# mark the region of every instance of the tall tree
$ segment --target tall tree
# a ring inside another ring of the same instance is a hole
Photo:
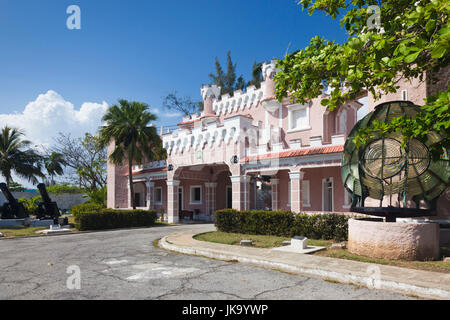
[[[263,81],[262,68],[262,63],[256,63],[256,61],[255,61],[252,67],[252,80],[248,82],[247,86],[253,85],[257,88],[260,88],[261,86],[261,82]]]
[[[244,91],[246,88],[246,84],[244,79],[242,75],[237,79],[235,88],[236,90],[240,90]]]
[[[233,64],[233,62],[231,58],[231,53],[229,50],[227,53],[227,72],[225,76],[225,90],[230,91],[229,93],[232,95],[234,91],[236,82],[236,71],[235,73],[236,68],[236,64]],[[227,93],[229,92],[224,92]]]
[[[50,181],[53,186],[55,183],[54,179],[55,175],[60,175],[60,176],[64,174],[64,170],[63,167],[67,164],[64,158],[64,155],[60,153],[56,152],[52,152],[49,154],[44,156],[43,163],[48,175],[50,176]]]
[[[114,141],[115,147],[108,158],[114,165],[122,165],[125,161],[128,166],[129,181],[130,187],[130,198],[134,210],[136,206],[134,195],[132,168],[133,163],[137,164],[141,164],[145,161],[151,161],[165,159],[166,155],[161,139],[157,133],[156,127],[150,126],[152,121],[157,121],[157,116],[148,111],[149,107],[146,103],[132,102],[125,100],[119,100],[119,105],[114,105],[109,108],[102,120],[107,124],[100,128],[99,136],[101,145],[105,147]]]
[[[106,148],[100,145],[98,136],[88,133],[82,138],[72,138],[70,134],[59,133],[54,145],[51,149],[51,151],[59,154],[63,154],[66,168],[65,173],[68,178],[70,184],[78,185],[82,188],[91,191],[101,188],[106,187],[106,161],[107,155]]]
[[[13,181],[12,176],[13,172],[18,176],[25,179],[34,184],[38,184],[38,178],[43,178],[44,176],[42,172],[42,156],[32,149],[30,148],[31,142],[23,139],[24,133],[18,129],[12,128],[6,126],[1,130],[0,137],[0,174],[5,178],[7,186],[9,187]]]
[[[222,88],[221,93],[224,94],[229,94],[232,96],[235,90],[243,89],[245,81],[242,75],[237,79],[235,69],[236,71],[236,64],[233,64],[231,57],[231,51],[227,51],[227,72],[225,73],[217,57],[216,56],[215,62],[216,74],[208,74],[212,81],[212,84],[215,84]]]
[[[163,100],[163,105],[166,109],[179,112],[185,115],[191,116],[192,114],[203,110],[203,101],[194,102],[190,97],[182,97],[178,95],[176,91],[167,95]]]
[[[215,59],[215,64],[216,74],[214,74],[210,73],[209,76],[211,79],[212,80],[212,84],[216,84],[218,86],[222,88],[222,93],[225,88],[225,83],[226,75],[223,70],[221,65],[217,57]]]
[[[291,100],[304,101],[320,96],[325,86],[332,87],[330,98],[322,100],[322,104],[333,110],[348,101],[357,98],[365,89],[378,99],[383,94],[397,92],[399,81],[415,79],[432,82],[439,80],[432,74],[449,66],[450,23],[448,19],[450,8],[447,0],[388,0],[384,1],[362,0],[343,1],[339,0],[299,0],[298,3],[311,14],[318,10],[323,11],[334,19],[339,16],[341,24],[349,35],[348,40],[341,44],[325,40],[318,36],[314,37],[306,48],[288,55],[276,65],[282,70],[275,77],[277,89],[276,93],[279,100],[291,95]],[[369,128],[360,131],[354,142],[360,146],[367,142],[372,132],[381,130],[386,133],[398,131],[403,134],[405,141],[414,138],[424,141],[431,130],[448,137],[450,132],[450,92],[448,84],[443,92],[439,92],[425,100],[423,108],[425,112],[414,119],[396,118],[389,123],[375,123]],[[450,148],[449,138],[434,142],[431,150],[434,157],[439,157],[443,148]]]

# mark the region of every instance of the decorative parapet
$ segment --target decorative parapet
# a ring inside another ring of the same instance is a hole
[[[203,100],[205,100],[210,97],[213,96],[216,98],[220,96],[221,89],[222,88],[216,85],[203,85],[201,89],[201,93]]]
[[[266,83],[262,81],[260,90],[253,86],[249,86],[246,92],[243,92],[240,90],[235,91],[233,97],[228,94],[222,95],[220,100],[215,100],[213,103],[213,109],[217,116],[231,114],[239,110],[243,110],[252,108],[256,107],[263,98],[263,89]]]
[[[201,126],[195,127],[191,130],[187,129],[181,129],[171,134],[166,134],[162,136],[163,141],[163,145],[169,155],[183,153],[187,151],[203,149],[205,145],[212,147],[213,145],[218,146],[232,142],[237,143],[243,132],[251,132],[258,129],[257,127],[252,124],[253,120],[247,116],[241,115],[237,115],[226,119],[224,119],[224,124],[220,125],[216,122],[209,123],[204,127]],[[256,135],[254,139],[258,139]]]
[[[276,59],[273,59],[269,62],[271,63],[263,63],[262,68],[262,73],[264,80],[271,79],[273,79],[274,75],[280,71],[280,70],[276,68]]]

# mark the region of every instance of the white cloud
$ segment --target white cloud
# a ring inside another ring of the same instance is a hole
[[[174,112],[176,113],[165,113],[164,112],[163,117],[172,118],[177,117],[181,117],[184,115],[179,112]]]
[[[101,123],[101,119],[109,106],[106,102],[100,103],[86,102],[82,104],[79,110],[76,110],[74,105],[71,102],[67,101],[55,91],[49,90],[47,93],[39,95],[35,101],[28,103],[22,113],[10,114],[0,114],[0,127],[8,126],[22,129],[25,133],[27,139],[38,145],[42,144],[48,146],[53,143],[53,138],[57,136],[59,132],[66,133],[70,133],[72,137],[81,137],[86,132],[96,133]]]

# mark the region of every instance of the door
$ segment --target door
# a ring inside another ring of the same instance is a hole
[[[328,178],[323,180],[323,211],[333,211],[333,182],[332,178]]]
[[[184,210],[183,193],[183,189],[184,188],[180,187],[178,189],[178,201],[179,207],[178,205],[179,211],[179,213]]]
[[[134,202],[136,206],[137,207],[141,207],[141,203],[140,198],[141,200],[140,193],[135,193],[135,197]]]
[[[232,188],[231,186],[227,186],[227,208],[230,209],[232,208]]]

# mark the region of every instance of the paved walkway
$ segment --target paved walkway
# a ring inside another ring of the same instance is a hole
[[[279,251],[275,250],[227,245],[194,240],[193,235],[215,230],[214,226],[205,226],[204,228],[195,230],[186,230],[166,236],[160,242],[161,247],[169,250],[187,254],[199,255],[221,260],[234,261],[283,271],[328,279],[345,283],[349,283],[385,290],[428,298],[443,299],[450,299],[450,274],[440,273],[367,263],[341,259]]]
[[[0,299],[55,300],[135,299],[170,300],[185,300],[179,309],[170,310],[180,318],[183,305],[187,307],[196,300],[305,300],[405,300],[412,300],[414,297],[383,290],[373,290],[363,287],[325,281],[319,278],[285,273],[260,267],[176,253],[154,247],[153,242],[171,234],[190,230],[194,232],[204,232],[206,225],[181,225],[173,226],[132,229],[1,240],[0,247]],[[75,286],[77,277],[80,281],[79,287]]]

